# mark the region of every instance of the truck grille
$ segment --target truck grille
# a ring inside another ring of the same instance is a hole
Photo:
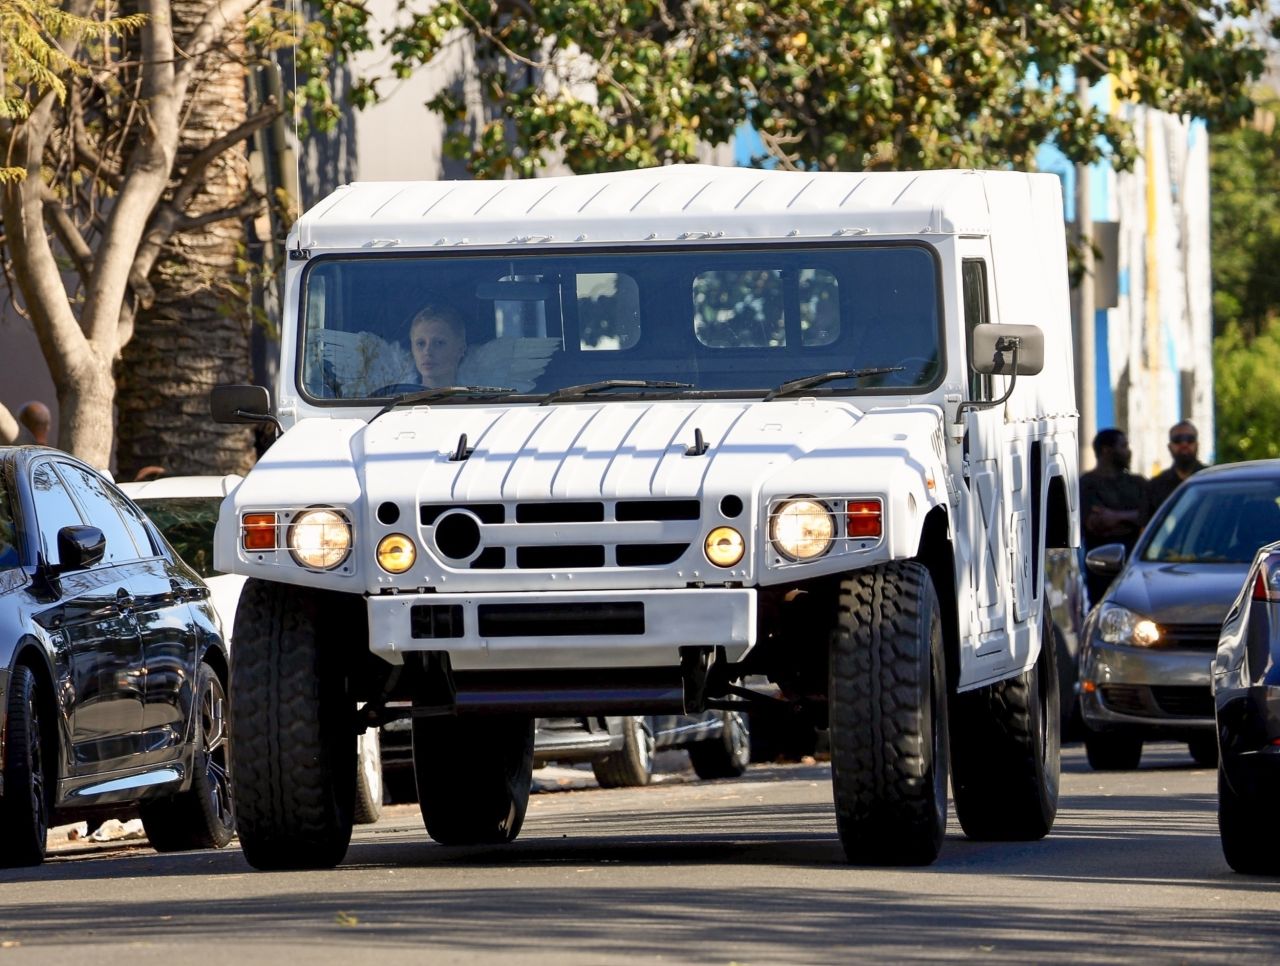
[[[606,501],[530,501],[511,504],[494,503],[422,504],[418,512],[425,539],[451,566],[479,571],[516,570],[573,571],[618,568],[662,567],[676,563],[696,541],[700,529],[701,505],[697,499],[650,499]]]

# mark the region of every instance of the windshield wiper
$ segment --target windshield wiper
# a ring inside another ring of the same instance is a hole
[[[829,382],[844,379],[858,379],[905,370],[905,366],[890,366],[845,370],[835,370],[794,379],[783,383],[765,395],[763,401],[768,401]]]
[[[427,389],[399,395],[394,398],[370,419],[370,423],[390,411],[401,406],[428,402],[460,395],[497,395],[515,392],[513,388],[505,387],[473,386],[448,386]]]
[[[594,382],[566,387],[549,393],[539,405],[547,405],[561,401],[579,399],[600,391],[617,388],[674,389],[691,389],[693,384],[673,381],[651,380],[606,379]]]

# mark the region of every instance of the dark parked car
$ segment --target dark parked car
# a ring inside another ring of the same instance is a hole
[[[589,762],[601,787],[643,786],[649,782],[653,771],[653,757],[657,750],[687,748],[694,771],[703,779],[736,777],[744,773],[751,758],[750,731],[747,716],[741,712],[715,710],[696,715],[540,718],[536,720],[534,764]],[[410,722],[398,721],[382,726],[382,761],[386,788],[393,801],[416,800]]]
[[[226,695],[227,654],[205,584],[172,550],[147,519],[111,482],[77,459],[43,447],[0,447],[0,734],[4,737],[0,792],[0,865],[35,865],[43,860],[49,824],[138,811],[151,844],[161,852],[224,846],[234,834],[234,814],[228,762]]]
[[[1239,873],[1280,875],[1280,837],[1276,836],[1275,821],[1280,811],[1280,542],[1268,544],[1258,552],[1241,591],[1223,625],[1212,672],[1219,754],[1219,827],[1223,851],[1229,865]]]
[[[1093,572],[1119,575],[1087,619],[1080,668],[1081,709],[1086,729],[1086,749],[1090,765],[1099,770],[1136,768],[1146,739],[1186,740],[1196,762],[1211,767],[1217,756],[1210,668],[1222,624],[1259,547],[1280,537],[1280,461],[1258,461],[1207,468],[1186,481],[1160,509],[1140,537],[1127,563],[1122,545],[1098,546],[1087,555],[1086,564]]]

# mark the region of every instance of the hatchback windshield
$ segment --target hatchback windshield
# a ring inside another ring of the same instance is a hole
[[[213,540],[221,498],[190,497],[159,500],[136,500],[137,504],[150,518],[182,559],[203,578],[220,575],[213,567]]]
[[[838,369],[885,368],[880,374],[822,385],[811,392],[905,391],[934,384],[942,375],[935,256],[923,245],[850,245],[510,256],[468,255],[321,257],[312,262],[305,277],[298,383],[304,395],[316,400],[381,399],[421,389],[457,385],[497,387],[516,394],[546,394],[566,387],[616,379],[678,382],[699,393],[759,394],[795,378]]]
[[[1280,481],[1260,480],[1239,480],[1186,486],[1180,491],[1148,540],[1140,559],[1155,562],[1249,563],[1262,545],[1280,539]]]

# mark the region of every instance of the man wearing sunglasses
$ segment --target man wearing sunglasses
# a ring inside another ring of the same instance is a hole
[[[1189,420],[1176,423],[1170,430],[1168,448],[1173,460],[1173,465],[1156,476],[1148,483],[1149,518],[1185,479],[1205,467],[1198,459],[1198,434],[1195,426]]]

